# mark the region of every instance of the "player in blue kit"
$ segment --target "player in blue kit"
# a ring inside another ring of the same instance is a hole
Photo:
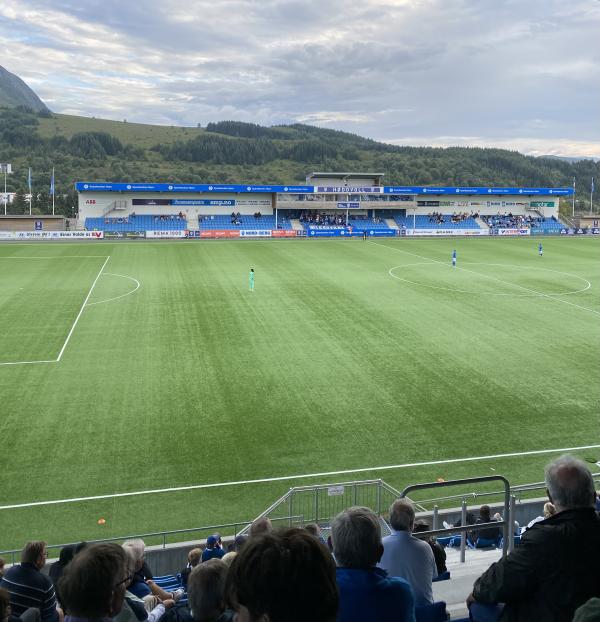
[[[538,252],[540,257],[543,256],[543,249],[541,241],[538,246]]]
[[[456,250],[453,250],[452,253],[452,266],[456,268],[457,254]]]

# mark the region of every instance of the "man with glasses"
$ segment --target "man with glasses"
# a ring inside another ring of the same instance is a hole
[[[59,582],[61,593],[66,610],[65,622],[101,621],[114,618],[122,609],[127,585],[131,580],[132,576],[128,566],[128,558],[123,548],[114,543],[91,545],[77,555],[67,567]]]
[[[0,586],[9,592],[12,612],[13,616],[21,616],[29,609],[39,609],[42,622],[57,622],[62,621],[62,612],[57,606],[54,588],[52,580],[41,572],[45,565],[48,555],[45,541],[35,541],[26,543],[21,555],[21,564],[11,567],[6,573],[0,582]]]

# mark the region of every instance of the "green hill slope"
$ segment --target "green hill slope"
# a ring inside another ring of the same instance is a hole
[[[72,186],[75,180],[204,183],[208,181],[222,183],[290,183],[303,181],[308,173],[315,170],[384,172],[386,184],[419,185],[443,185],[570,186],[575,176],[582,209],[586,207],[584,196],[589,197],[589,186],[592,176],[600,177],[600,164],[589,160],[574,162],[557,159],[528,157],[514,151],[473,148],[440,148],[397,146],[386,144],[345,132],[298,124],[268,127],[232,121],[212,123],[205,128],[159,126],[31,111],[18,108],[0,108],[0,146],[4,161],[12,162],[14,173],[9,179],[9,191],[25,192],[28,166],[32,168],[35,193],[41,196],[34,208],[43,211],[48,208],[48,199],[41,190],[49,188],[50,170],[55,166],[57,190],[60,196],[58,210],[68,214],[77,201]],[[13,208],[17,213],[26,206],[18,199]]]

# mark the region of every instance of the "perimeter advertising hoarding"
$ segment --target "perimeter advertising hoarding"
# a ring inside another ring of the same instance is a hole
[[[91,239],[101,239],[105,236],[103,231],[16,231],[12,232],[0,232],[0,237],[7,239]]]
[[[271,237],[272,233],[272,230],[239,230],[239,237],[254,237],[252,238],[261,237]]]
[[[395,229],[367,229],[366,231],[369,237],[395,237],[399,235],[399,231]],[[363,234],[363,229],[357,230],[353,227],[349,234],[353,237],[361,237]]]
[[[489,231],[482,229],[409,229],[406,230],[406,235],[413,236],[476,236],[489,235]]]
[[[199,231],[199,236],[195,235],[188,235],[185,237],[192,237],[209,238],[240,238],[240,230],[207,230],[205,231]],[[187,232],[195,234],[197,232]]]
[[[526,236],[531,234],[531,230],[528,228],[497,228],[497,235],[502,236]]]
[[[104,235],[105,239],[140,239],[146,237],[146,231],[104,231]]]
[[[293,238],[298,237],[298,235],[304,233],[299,231],[293,230],[272,230],[271,233],[271,237],[277,237],[275,238],[286,237]]]
[[[560,230],[560,235],[600,235],[600,228],[594,228],[580,228],[576,229],[568,228],[570,229],[564,228]]]
[[[146,233],[146,238],[164,238],[162,239],[171,238],[182,238],[186,237],[186,230],[157,230],[147,230]]]

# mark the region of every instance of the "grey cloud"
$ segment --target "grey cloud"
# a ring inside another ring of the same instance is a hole
[[[520,149],[527,141],[538,146],[540,140],[600,142],[600,124],[597,113],[600,96],[600,46],[597,35],[600,19],[600,3],[587,0],[528,0],[369,0],[358,4],[340,0],[160,0],[141,0],[136,3],[98,0],[6,0],[0,8],[0,50],[12,51],[6,67],[30,82],[58,110],[150,122],[191,124],[229,118],[272,124],[305,120],[386,140],[414,137],[434,142],[457,135],[495,143],[513,139]],[[43,12],[44,19],[26,19],[24,9]]]

